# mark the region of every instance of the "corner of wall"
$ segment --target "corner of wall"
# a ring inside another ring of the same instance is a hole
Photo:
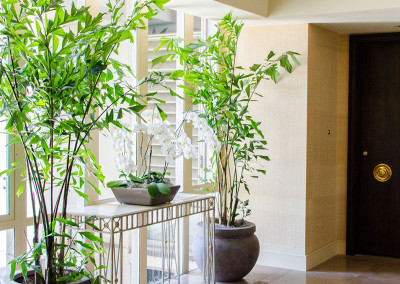
[[[308,25],[308,59],[307,82],[307,156],[306,221],[306,246],[305,251],[307,262],[306,267],[309,269],[336,255],[345,253],[345,226],[346,214],[345,210],[346,202],[347,152],[347,84],[348,62],[346,65],[346,48],[341,35],[311,24]]]

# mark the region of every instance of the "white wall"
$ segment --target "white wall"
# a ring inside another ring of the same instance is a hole
[[[238,64],[247,67],[262,61],[271,49],[279,53],[289,50],[299,52],[299,59],[302,65],[296,68],[292,74],[284,74],[276,85],[272,82],[267,82],[260,85],[259,91],[264,97],[250,108],[256,120],[262,122],[261,127],[268,142],[270,161],[265,163],[266,175],[256,179],[249,178],[251,215],[249,219],[257,224],[257,235],[260,241],[261,249],[259,264],[306,270],[337,254],[345,253],[346,193],[347,158],[347,106],[348,38],[315,26],[305,24],[268,27],[248,27],[244,29],[240,39]]]
[[[244,29],[239,42],[238,64],[247,67],[263,61],[271,50],[280,53],[291,50],[301,53],[299,59],[302,65],[291,74],[284,75],[276,85],[270,81],[261,84],[258,91],[265,96],[257,103],[252,105],[250,110],[256,121],[262,121],[261,128],[268,142],[269,154],[271,161],[264,164],[268,175],[262,176],[258,179],[248,179],[251,192],[250,203],[252,214],[249,219],[257,224],[257,235],[260,241],[261,251],[259,264],[278,266],[285,266],[285,263],[304,257],[305,247],[306,189],[307,97],[307,41],[308,24],[273,27],[250,27]],[[305,267],[294,267],[302,270]],[[284,263],[279,263],[280,259]]]

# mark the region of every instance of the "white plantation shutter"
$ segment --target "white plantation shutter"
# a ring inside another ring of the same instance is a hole
[[[186,111],[178,101],[181,100],[179,97],[171,96],[169,90],[157,85],[149,87],[149,92],[157,92],[156,98],[166,102],[159,105],[168,116],[166,120],[176,129],[181,123],[182,112]],[[161,41],[161,38],[177,38],[176,34],[171,33],[169,34],[153,34],[149,35],[148,48],[148,63],[149,73],[153,71],[166,72],[177,70],[177,64],[176,60],[157,65],[152,68],[152,61],[153,59],[166,54],[166,48],[162,48],[155,53],[153,52],[159,45]],[[152,170],[154,170],[162,172],[164,168],[165,155],[162,154],[160,145],[155,141],[153,145]],[[201,159],[197,158],[192,159],[192,184],[195,185],[199,184],[199,168]],[[177,175],[183,175],[183,172],[178,172],[176,163],[171,163],[168,167],[168,171],[171,175],[168,177],[174,185],[177,181]],[[197,129],[193,129],[193,134],[192,143],[198,150],[198,133]],[[176,82],[172,80],[165,80],[164,84],[175,91],[176,89]],[[153,109],[156,103],[152,102],[149,105],[149,109]]]
[[[153,68],[151,61],[157,57],[166,54],[165,48],[160,49],[157,53],[154,53],[155,48],[157,48],[160,43],[162,37],[176,38],[176,34],[153,34],[149,36],[148,49],[148,63],[149,73],[153,71],[166,72],[170,72],[176,70],[176,65],[175,61],[163,63],[158,65]],[[168,117],[167,116],[167,121],[171,124],[172,128],[176,128],[177,99],[179,98],[170,95],[169,90],[157,85],[155,86],[149,86],[149,92],[157,92],[156,98],[166,102],[164,104],[158,103]],[[151,164],[151,170],[162,172],[164,168],[165,157],[162,153],[160,144],[157,143],[157,141],[153,141],[153,154]],[[177,174],[175,162],[169,164],[168,171],[170,174],[169,178],[174,185],[176,181],[176,174]],[[174,81],[170,80],[164,82],[169,88],[176,89],[176,85]],[[151,102],[147,108],[152,109],[155,107],[155,102]]]

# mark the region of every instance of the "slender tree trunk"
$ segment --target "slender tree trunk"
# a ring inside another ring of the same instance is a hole
[[[55,284],[56,282],[56,272],[54,269],[54,236],[47,236],[46,239],[47,244],[46,245],[47,263],[46,280],[46,284]],[[47,232],[47,234],[51,234],[53,232]]]

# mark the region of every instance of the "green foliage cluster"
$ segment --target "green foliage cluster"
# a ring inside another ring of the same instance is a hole
[[[167,195],[171,194],[171,189],[169,185],[165,183],[164,174],[160,172],[154,171],[146,172],[141,176],[143,177],[138,177],[132,174],[128,175],[123,174],[119,177],[125,177],[125,180],[121,180],[111,181],[107,183],[107,187],[112,188],[125,188],[129,187],[133,183],[146,184],[147,189],[149,194],[152,198],[156,198],[160,194]]]
[[[288,51],[278,56],[271,51],[263,63],[255,64],[247,69],[236,65],[238,41],[243,25],[232,17],[232,13],[228,13],[218,24],[216,33],[205,40],[200,39],[196,42],[182,47],[178,41],[167,39],[163,40],[158,48],[166,47],[170,52],[153,60],[153,65],[177,58],[185,69],[172,72],[169,76],[173,79],[183,79],[186,84],[180,86],[188,96],[193,97],[193,105],[200,105],[203,113],[201,116],[207,119],[208,123],[216,133],[222,145],[222,149],[214,154],[213,161],[214,165],[217,170],[215,186],[214,190],[219,193],[219,223],[226,225],[235,224],[235,219],[238,215],[239,193],[242,188],[250,192],[245,176],[248,172],[254,178],[266,173],[259,161],[269,161],[269,157],[265,153],[267,143],[260,128],[261,123],[254,120],[249,111],[250,104],[254,104],[263,95],[257,92],[257,88],[263,80],[272,80],[276,83],[279,79],[280,75],[279,69],[282,68],[291,74],[293,69],[291,61],[299,65],[296,52]],[[251,212],[245,210],[244,215]],[[241,206],[248,206],[246,202]]]
[[[95,255],[106,253],[102,246],[103,240],[90,231],[87,231],[85,227],[90,228],[95,232],[102,232],[95,224],[96,220],[96,215],[88,218],[82,223],[77,223],[71,220],[67,220],[62,218],[55,218],[51,225],[52,229],[52,237],[66,240],[68,242],[60,243],[55,242],[54,246],[55,252],[64,250],[64,258],[63,263],[64,273],[57,278],[57,283],[78,281],[85,277],[89,278],[93,284],[100,284],[102,279],[106,282],[109,280],[94,274],[96,271],[105,268],[105,266],[96,266]],[[46,251],[46,242],[44,237],[36,243],[25,253],[15,258],[11,263],[11,276],[14,277],[17,266],[20,266],[24,279],[29,279],[34,278],[36,283],[45,283],[45,277],[41,268],[36,258],[44,255]],[[62,234],[57,233],[62,225],[68,226],[74,233],[70,235],[64,232]],[[90,263],[94,264],[94,271],[88,271],[86,267]],[[29,277],[33,274],[28,272],[29,268],[34,271],[33,277]]]
[[[12,168],[2,173],[10,175],[15,169],[21,169],[24,181],[18,190],[19,196],[27,186],[33,205],[35,238],[32,252],[34,256],[33,264],[29,255],[22,256],[14,261],[21,266],[45,272],[44,278],[46,283],[63,283],[80,277],[65,271],[70,267],[66,261],[68,249],[61,245],[70,237],[66,233],[66,227],[74,225],[66,220],[66,214],[69,192],[74,191],[88,201],[88,196],[82,189],[87,181],[99,195],[99,189],[86,178],[84,167],[89,165],[93,173],[102,183],[104,179],[100,166],[96,164],[96,159],[88,147],[92,131],[107,128],[111,125],[122,126],[118,120],[126,113],[138,114],[152,96],[138,95],[137,86],[132,86],[123,80],[125,75],[133,73],[129,67],[113,59],[112,55],[117,53],[121,42],[134,39],[132,32],[146,28],[144,19],[151,19],[168,0],[150,0],[138,1],[129,14],[123,14],[124,0],[118,0],[107,2],[108,12],[92,15],[87,7],[66,6],[63,0],[1,0],[0,5],[0,117],[7,122],[5,130],[11,137],[10,144],[22,144],[25,163],[14,163]],[[40,253],[43,249],[46,260],[46,267],[40,267]],[[154,83],[158,80],[151,76],[142,80],[138,84],[149,82]],[[39,223],[44,233],[44,239],[39,241]],[[101,240],[83,235],[95,245]],[[55,228],[56,221],[60,221],[60,232],[56,233]],[[81,248],[86,249],[90,249],[82,243]],[[22,269],[24,277],[27,269]]]

